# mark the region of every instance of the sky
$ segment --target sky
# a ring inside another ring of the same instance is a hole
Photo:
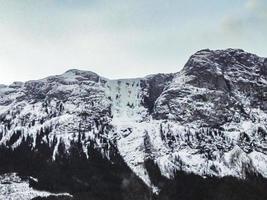
[[[37,79],[56,74],[61,74],[72,68],[93,71],[105,77],[114,79],[119,78],[142,77],[149,74],[176,72],[180,70],[192,54],[201,49],[207,48],[212,49],[239,48],[266,57],[267,53],[267,0],[261,0],[134,0],[0,0],[0,84],[9,84],[15,81],[23,81]]]

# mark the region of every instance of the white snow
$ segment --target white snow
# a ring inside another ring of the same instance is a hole
[[[23,136],[33,137],[35,146],[37,132],[42,128],[52,127],[52,131],[45,142],[51,143],[53,139],[57,137],[57,143],[53,151],[52,157],[54,161],[58,152],[59,141],[64,142],[67,151],[72,140],[77,140],[77,134],[80,128],[81,119],[80,114],[85,111],[88,116],[87,121],[83,121],[82,126],[90,126],[91,130],[84,130],[86,140],[90,139],[95,141],[96,145],[102,147],[101,140],[96,136],[101,132],[94,120],[103,120],[108,124],[112,126],[112,130],[108,132],[105,138],[117,145],[119,152],[128,165],[145,183],[156,191],[156,186],[152,185],[147,171],[144,166],[145,159],[152,158],[159,166],[162,174],[170,179],[176,171],[180,170],[205,176],[209,175],[220,176],[232,176],[244,178],[244,168],[249,167],[267,178],[266,135],[265,139],[256,131],[260,128],[267,130],[267,113],[263,110],[251,107],[249,98],[241,92],[234,90],[234,96],[243,106],[249,117],[245,118],[241,116],[239,112],[234,112],[233,117],[241,121],[232,121],[223,125],[221,135],[215,133],[213,128],[203,128],[202,122],[198,120],[191,122],[183,123],[176,119],[177,113],[184,109],[180,116],[186,121],[194,110],[204,113],[211,116],[215,108],[215,103],[208,101],[199,102],[193,99],[196,95],[224,95],[223,91],[217,91],[192,86],[188,82],[196,77],[186,75],[182,70],[165,89],[155,103],[155,112],[168,114],[166,120],[154,120],[143,106],[143,99],[145,92],[141,86],[143,79],[130,79],[112,80],[101,78],[96,82],[85,78],[85,76],[97,76],[93,73],[75,70],[71,70],[62,75],[50,77],[37,82],[42,82],[41,90],[52,88],[45,95],[56,95],[62,92],[68,97],[63,101],[53,98],[48,102],[47,111],[40,101],[33,99],[29,100],[25,97],[20,101],[16,100],[23,96],[25,87],[20,84],[14,85],[23,87],[18,90],[7,86],[0,87],[0,116],[4,116],[6,120],[12,119],[11,130],[6,130],[0,122],[0,131],[3,135],[0,144],[6,144],[16,130],[21,130]],[[242,133],[246,133],[256,146],[251,153],[247,153],[242,146],[251,147],[240,139]],[[170,100],[173,105],[170,110],[163,102],[168,93],[184,92]],[[205,52],[197,57],[194,62],[206,62],[201,59],[206,57]],[[145,146],[145,137],[149,138],[150,146],[148,151]],[[111,116],[107,115],[103,117],[102,112],[110,109],[111,107]],[[22,142],[20,137],[11,147],[15,148]],[[63,103],[64,111],[58,112],[58,103]],[[222,74],[221,69],[215,66],[216,74]],[[83,148],[86,153],[88,142],[84,141]],[[234,75],[229,72],[227,78],[231,79]],[[31,125],[33,120],[37,120],[35,125]],[[104,153],[107,158],[109,153]],[[43,124],[39,123],[44,119]],[[50,82],[54,79],[58,80]]]
[[[58,196],[71,196],[70,194],[66,193],[59,193],[57,194],[44,191],[39,191],[34,189],[29,186],[29,182],[25,180],[23,180],[15,173],[8,173],[10,174],[6,174],[0,175],[0,199],[11,200],[31,200],[32,198],[39,197]]]

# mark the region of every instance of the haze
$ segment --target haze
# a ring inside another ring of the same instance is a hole
[[[24,0],[0,0],[0,83],[9,84],[15,81],[23,81],[42,78],[49,75],[60,74],[69,69],[74,68],[92,71],[109,78],[120,78],[137,77],[160,72],[176,72],[181,69],[191,54],[203,48],[217,49],[232,48],[241,48],[245,50],[266,57],[267,43],[267,0],[222,0],[218,1],[210,0],[116,0]]]

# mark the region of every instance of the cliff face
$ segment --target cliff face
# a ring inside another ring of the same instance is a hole
[[[77,150],[77,154],[85,160],[91,160],[93,152],[109,163],[105,168],[111,164],[122,166],[127,176],[131,175],[144,191],[146,187],[151,188],[155,194],[159,192],[161,188],[160,184],[151,180],[151,169],[146,167],[145,163],[152,160],[159,169],[162,176],[168,179],[172,179],[177,171],[182,171],[206,177],[211,176],[221,177],[230,176],[245,178],[250,173],[261,175],[267,178],[267,59],[236,49],[225,50],[202,50],[191,56],[185,66],[180,72],[173,74],[161,74],[151,75],[144,78],[113,80],[101,77],[92,72],[76,70],[70,70],[61,75],[48,77],[44,79],[22,83],[15,83],[9,86],[0,85],[0,140],[2,156],[6,152],[11,153],[27,147],[27,153],[36,158],[38,151],[48,163],[57,163],[63,158],[64,162],[73,156],[73,146]],[[14,169],[14,163],[9,163],[8,167],[1,167],[3,172]]]

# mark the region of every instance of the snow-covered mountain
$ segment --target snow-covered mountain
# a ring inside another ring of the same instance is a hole
[[[180,72],[171,74],[155,74],[143,78],[112,80],[100,76],[92,72],[73,69],[68,71],[63,74],[23,83],[16,82],[8,86],[0,84],[0,157],[13,156],[12,152],[17,152],[16,156],[21,156],[28,146],[27,153],[42,155],[40,159],[44,159],[52,163],[68,158],[77,143],[80,150],[79,155],[83,154],[88,159],[92,158],[92,149],[100,153],[102,157],[112,164],[123,161],[137,177],[139,177],[156,195],[161,191],[161,185],[151,180],[151,171],[146,166],[146,161],[152,161],[159,169],[162,176],[168,179],[172,179],[177,171],[182,171],[206,177],[220,177],[231,176],[243,179],[249,174],[255,174],[267,178],[267,59],[237,49],[217,50],[213,51],[207,49],[194,53]],[[0,170],[5,172],[11,169],[18,170],[13,165],[17,162],[12,162]]]

